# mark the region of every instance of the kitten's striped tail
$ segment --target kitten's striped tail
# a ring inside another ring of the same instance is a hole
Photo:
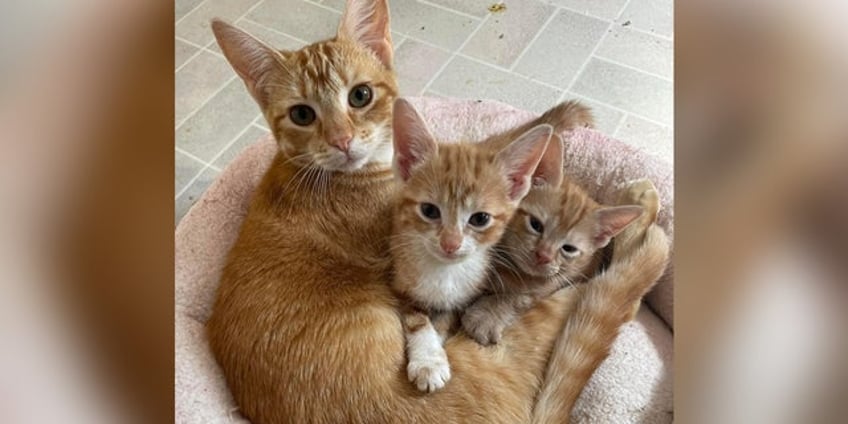
[[[561,134],[580,127],[586,127],[590,128],[594,127],[594,119],[590,109],[577,101],[568,101],[559,104],[548,110],[538,117],[521,125],[490,139],[490,143],[498,148],[502,148],[507,145],[520,136],[536,126],[546,124],[550,125],[554,127],[554,134]]]
[[[572,100],[561,103],[542,114],[538,119],[534,121],[536,125],[541,124],[548,124],[554,127],[554,133],[561,133],[572,130],[579,127],[594,127],[594,118],[589,108],[577,101]]]
[[[669,254],[669,241],[663,229],[652,223],[646,230],[639,246],[629,251],[628,255],[615,259],[608,269],[581,287],[583,292],[574,309],[568,317],[562,334],[556,341],[546,373],[543,385],[533,411],[533,424],[568,423],[572,408],[593,373],[608,355],[622,325],[631,320],[643,297],[655,284],[665,270]]]

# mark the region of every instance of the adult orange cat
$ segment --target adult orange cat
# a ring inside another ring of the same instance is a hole
[[[281,149],[259,186],[226,264],[208,328],[210,344],[242,413],[254,423],[312,422],[323,423],[449,422],[512,423],[529,421],[552,346],[576,298],[570,290],[559,291],[530,310],[507,331],[498,347],[485,349],[466,337],[452,337],[444,344],[454,370],[452,383],[436,394],[422,395],[407,381],[402,330],[396,300],[389,288],[387,252],[391,218],[392,176],[389,163],[391,156],[391,106],[397,92],[392,60],[386,1],[349,1],[336,38],[289,52],[277,51],[236,28],[218,21],[212,23],[219,45],[259,105]]]

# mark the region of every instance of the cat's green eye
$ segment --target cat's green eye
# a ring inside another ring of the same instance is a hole
[[[435,205],[430,203],[421,203],[419,207],[421,214],[426,218],[431,220],[435,220],[440,218],[440,212],[439,208]]]
[[[490,221],[491,215],[485,212],[478,212],[471,215],[468,222],[471,225],[478,228],[485,227]]]
[[[528,220],[530,228],[535,232],[539,234],[543,233],[544,227],[540,220],[533,216],[532,215],[528,215]]]
[[[350,105],[355,108],[361,108],[367,106],[372,100],[373,94],[371,88],[365,84],[361,84],[356,86],[350,91],[348,100]]]
[[[561,249],[564,253],[570,256],[572,256],[578,252],[578,250],[575,246],[568,244],[564,244]]]
[[[316,117],[315,112],[312,108],[306,105],[296,105],[291,108],[289,112],[289,116],[293,123],[300,126],[305,126],[309,125],[314,122]]]

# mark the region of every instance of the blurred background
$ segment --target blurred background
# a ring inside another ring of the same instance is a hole
[[[495,100],[539,113],[566,99],[580,99],[594,110],[599,130],[673,162],[673,9],[672,0],[535,0],[505,1],[500,9],[496,0],[390,0],[395,62],[402,96],[445,96]],[[177,222],[236,154],[269,131],[259,109],[221,53],[208,26],[210,18],[222,17],[278,49],[297,49],[306,44],[335,36],[344,0],[176,0],[175,33],[175,197]]]
[[[175,100],[174,3],[39,0],[31,2],[5,2],[0,13],[0,268],[0,421],[33,423],[166,422],[173,420],[173,249]],[[848,14],[844,1],[796,2],[755,0],[744,2],[692,1],[675,3],[674,119],[676,183],[675,288],[675,419],[684,423],[842,423],[848,412],[844,397],[848,384],[846,252],[848,204],[848,127],[845,86],[848,35],[843,20]],[[606,19],[622,26],[618,15]],[[584,5],[587,16],[599,13]],[[207,54],[207,43],[196,42]]]

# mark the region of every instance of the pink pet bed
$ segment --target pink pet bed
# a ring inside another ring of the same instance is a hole
[[[239,413],[206,341],[204,325],[210,314],[221,270],[247,210],[252,192],[269,165],[277,147],[270,134],[244,150],[222,173],[179,223],[175,235],[175,386],[176,422],[181,423],[248,423]],[[597,371],[583,393],[573,413],[574,422],[672,423],[672,299],[673,277],[670,269],[647,299],[636,319],[623,328],[610,356]],[[565,173],[575,178],[601,202],[614,202],[616,190],[629,180],[647,177],[657,186],[663,205],[658,222],[672,235],[673,171],[669,164],[598,132],[581,129],[565,136]],[[498,102],[435,98],[411,98],[410,100],[425,119],[436,138],[443,141],[478,140],[531,119],[535,115]]]

